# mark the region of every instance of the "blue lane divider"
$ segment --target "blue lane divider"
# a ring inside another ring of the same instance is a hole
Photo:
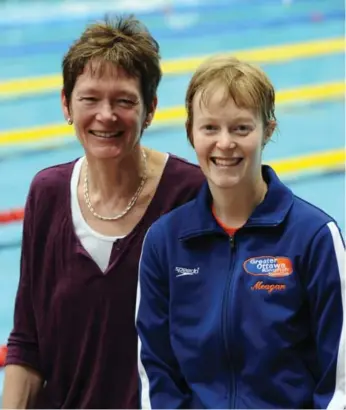
[[[162,17],[164,9],[164,4],[152,5],[148,4],[145,10],[131,5],[131,2],[124,1],[119,4],[116,2],[105,2],[101,3],[97,10],[93,4],[88,8],[86,2],[80,10],[71,8],[69,4],[66,6],[60,4],[48,5],[44,7],[33,4],[29,7],[23,3],[16,6],[2,6],[0,9],[0,28],[20,28],[40,24],[46,25],[50,28],[56,24],[61,25],[70,22],[84,22],[101,18],[107,13],[134,13],[141,19],[156,17]],[[268,4],[282,7],[280,0],[218,0],[211,2],[207,0],[201,1],[197,4],[191,4],[187,1],[181,0],[172,0],[171,5],[175,12],[189,13],[194,12],[204,12],[208,14],[214,11],[218,11],[236,6],[237,10],[251,8],[252,12],[257,7],[262,7]],[[326,4],[326,0],[293,0],[293,7],[298,7],[306,5],[310,5],[315,9]],[[333,6],[343,7],[345,3],[341,0],[333,0]],[[77,7],[77,2],[73,5]]]
[[[290,26],[304,24],[319,24],[314,20],[314,16],[310,14],[305,14],[291,18],[283,18],[243,21],[232,21],[219,23],[204,19],[200,19],[198,24],[176,30],[168,29],[155,29],[151,30],[153,35],[160,41],[171,39],[201,38],[205,36],[211,37],[226,34],[240,33],[245,31],[259,29],[276,29],[280,27]],[[70,41],[48,42],[41,42],[24,45],[25,44],[0,46],[0,59],[22,57],[44,53],[51,53],[64,54],[72,42],[72,38]],[[344,10],[335,10],[324,14],[319,17],[325,22],[330,21],[344,20]]]

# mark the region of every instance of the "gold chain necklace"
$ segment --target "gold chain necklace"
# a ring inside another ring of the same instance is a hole
[[[147,159],[146,154],[144,150],[142,150],[142,155],[144,163],[144,173],[139,186],[137,190],[129,202],[124,211],[117,215],[110,217],[106,217],[101,215],[97,213],[91,203],[89,195],[88,180],[88,164],[86,160],[86,168],[83,188],[84,192],[84,198],[88,208],[91,213],[97,218],[104,221],[113,221],[118,220],[125,216],[132,208],[135,204],[142,190],[147,179]]]

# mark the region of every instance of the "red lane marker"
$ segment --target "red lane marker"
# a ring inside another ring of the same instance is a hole
[[[7,211],[4,211],[0,212],[0,225],[3,224],[7,224],[15,222],[22,221],[24,216],[24,209],[20,208],[16,209],[12,209]]]

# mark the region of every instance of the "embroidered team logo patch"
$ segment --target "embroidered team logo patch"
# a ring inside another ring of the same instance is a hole
[[[285,257],[261,256],[263,257],[255,257],[247,259],[244,263],[243,266],[246,272],[251,275],[256,276],[282,277],[288,276],[292,274],[293,272],[292,262],[289,258]]]

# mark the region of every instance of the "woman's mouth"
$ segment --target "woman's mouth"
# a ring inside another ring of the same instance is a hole
[[[97,131],[93,130],[88,132],[92,133],[91,134],[99,138],[109,139],[110,138],[117,138],[121,137],[124,133],[124,131],[113,131],[109,132],[103,131]]]
[[[225,157],[212,157],[210,158],[214,165],[215,165],[222,168],[234,167],[238,165],[242,162],[243,158],[241,157],[223,158]]]

